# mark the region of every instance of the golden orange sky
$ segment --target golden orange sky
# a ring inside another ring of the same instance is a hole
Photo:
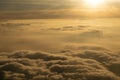
[[[73,18],[78,17],[120,17],[120,1],[118,0],[94,0],[96,1],[90,0],[61,0],[63,1],[59,0],[19,0],[21,1],[15,0],[10,0],[12,1],[6,0],[0,0],[0,18],[5,18],[6,16],[8,17],[12,16],[16,16],[19,12],[20,16],[21,17],[25,18],[23,17],[29,16],[29,18],[31,14],[36,13],[37,17],[39,16],[41,19],[41,15],[44,18],[64,18],[69,17]],[[26,14],[26,15],[23,14],[27,13]],[[30,17],[35,17],[33,16],[32,16]]]

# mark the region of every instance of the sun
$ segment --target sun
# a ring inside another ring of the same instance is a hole
[[[90,7],[91,5],[91,7],[95,7],[99,6],[103,4],[104,0],[85,0],[86,5]]]

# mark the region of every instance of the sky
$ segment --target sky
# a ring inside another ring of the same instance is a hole
[[[63,1],[59,0],[0,0],[0,18],[4,18],[10,16],[14,16],[14,18],[16,13],[16,15],[18,14],[23,15],[19,17],[27,17],[22,14],[27,14],[25,15],[30,16],[35,13],[37,15],[39,15],[32,18],[36,17],[36,19],[40,14],[42,16],[39,18],[64,18],[69,17],[73,18],[80,17],[120,17],[120,13],[119,15],[120,9],[120,0],[103,0],[103,3],[100,4],[93,7],[92,5],[88,4],[87,5],[85,1],[89,1],[87,0],[61,0]]]

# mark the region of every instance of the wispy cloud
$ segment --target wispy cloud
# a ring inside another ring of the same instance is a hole
[[[61,18],[65,17],[64,18],[68,17],[72,18],[77,17],[120,17],[120,13],[119,15],[120,9],[120,5],[119,7],[120,2],[119,1],[109,0],[111,1],[107,0],[106,0],[105,5],[101,5],[100,8],[92,9],[88,8],[90,7],[85,7],[84,2],[83,4],[83,0],[61,0],[63,1],[55,0],[28,0],[30,1],[26,0],[27,1],[22,0],[20,1],[14,0],[8,1],[10,0],[1,0],[0,5],[0,9],[1,13],[0,16],[6,16],[6,14],[7,13],[3,13],[7,11],[8,12],[7,15],[11,16],[11,13],[17,14],[21,13],[20,17],[19,18],[23,17],[23,14],[27,12],[30,11],[27,16],[31,17],[31,18],[33,17],[29,15],[35,12],[40,13],[35,15],[40,16],[39,18],[41,18],[41,14],[42,16],[42,17],[46,18],[47,15],[47,18]],[[19,13],[14,13],[14,12],[18,12]],[[25,18],[27,17],[25,16],[24,16]],[[5,15],[1,15],[4,14],[5,14]],[[23,11],[24,13],[22,13]]]

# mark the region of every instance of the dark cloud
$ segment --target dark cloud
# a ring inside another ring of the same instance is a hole
[[[12,1],[6,0],[1,0],[0,5],[0,10],[4,10],[2,11],[9,10],[7,11],[14,10],[18,10],[16,11],[23,10],[46,10],[51,9],[49,10],[54,9],[62,9],[71,8],[72,6],[72,2],[71,4],[70,0],[66,0],[60,1],[56,0],[58,1],[54,0],[25,0],[27,1],[21,0],[20,1],[14,0],[10,0]]]
[[[55,60],[66,60],[67,58],[63,56],[57,55],[53,55],[49,53],[44,52],[40,52],[32,53],[21,51],[22,52],[17,52],[9,57],[18,58],[23,58],[36,59],[42,59],[46,61]]]
[[[83,30],[89,27],[90,26],[84,25],[79,25],[77,26],[66,26],[55,28],[57,27],[51,28],[46,29],[44,30],[51,31],[76,31]]]
[[[93,31],[84,32],[80,34],[81,37],[92,38],[97,38],[95,37],[100,38],[103,36],[103,32],[99,30],[91,30]]]
[[[13,33],[13,32],[22,31],[25,29],[25,26],[30,26],[30,24],[18,23],[1,23],[0,26],[0,33],[2,34],[10,32]]]
[[[22,0],[18,1],[19,0],[10,0],[12,1],[6,0],[1,0],[0,3],[0,11],[1,11],[0,15],[0,19],[25,19],[32,18],[30,19],[36,18],[34,19],[43,18],[48,18],[46,19],[53,18],[86,18],[86,17],[88,18],[103,17],[101,18],[106,17],[117,17],[117,19],[120,15],[119,16],[120,9],[119,11],[120,7],[119,5],[120,3],[119,1],[106,1],[106,5],[103,9],[102,5],[100,9],[99,8],[94,11],[94,8],[93,10],[86,8],[85,3],[84,4],[83,0],[61,0],[63,1],[57,0],[24,0],[26,1]],[[32,11],[30,12],[27,11]],[[62,10],[64,11],[61,11]]]
[[[120,60],[119,62],[120,56],[116,56],[120,53],[116,53],[106,49],[102,47],[88,46],[83,48],[70,49],[63,52],[64,51],[62,51],[58,53],[49,53],[40,51],[34,52],[36,51],[19,51],[11,53],[1,53],[0,56],[0,79],[3,80],[11,80],[9,79],[16,80],[26,80],[24,79],[33,80],[119,80],[120,74],[119,68],[120,66]]]
[[[87,29],[82,31],[85,31],[78,34],[74,34],[67,37],[66,40],[72,42],[91,42],[96,40],[100,40],[104,39],[104,35],[103,31],[99,30],[90,30],[86,28]],[[81,28],[77,29],[80,30],[80,29]],[[74,37],[74,38],[73,39],[73,37]]]
[[[83,44],[84,45],[80,44],[82,45],[76,44],[68,44],[65,46],[65,50],[62,51],[65,52],[71,52],[71,50],[74,51],[74,50],[77,51],[75,50],[79,51],[83,50],[81,51],[92,51],[90,50],[94,51],[97,51],[102,52],[100,51],[105,52],[110,52],[108,51],[112,52],[110,50],[101,46],[97,45]]]

